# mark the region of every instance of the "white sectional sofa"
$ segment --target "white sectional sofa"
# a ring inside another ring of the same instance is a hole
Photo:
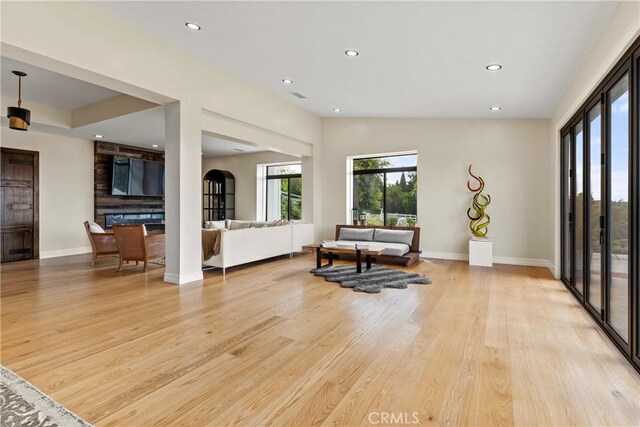
[[[237,229],[223,229],[221,237],[220,251],[219,255],[214,256],[207,260],[203,260],[204,265],[222,268],[224,276],[226,268],[269,258],[303,251],[301,246],[313,243],[314,237],[314,224],[293,223],[285,225],[255,228],[253,227]]]

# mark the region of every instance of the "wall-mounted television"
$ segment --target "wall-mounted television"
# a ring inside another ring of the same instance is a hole
[[[114,156],[113,163],[112,195],[121,196],[164,196],[164,163],[119,156]]]

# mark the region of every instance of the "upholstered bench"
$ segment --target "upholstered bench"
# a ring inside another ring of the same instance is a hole
[[[421,252],[419,249],[420,235],[420,227],[367,226],[344,225],[336,225],[335,243],[342,246],[350,245],[379,243],[385,247],[385,249],[382,254],[375,257],[376,262],[400,263],[406,266],[411,265],[419,261],[419,256]]]

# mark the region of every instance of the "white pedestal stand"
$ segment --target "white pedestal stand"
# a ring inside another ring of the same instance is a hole
[[[487,238],[480,238],[474,237],[469,240],[469,265],[475,266],[479,266],[492,267],[492,262],[493,258],[492,253],[492,243],[491,239]]]

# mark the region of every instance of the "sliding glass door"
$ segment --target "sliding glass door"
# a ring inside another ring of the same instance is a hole
[[[630,178],[630,110],[629,106],[630,84],[629,72],[624,72],[606,91],[607,124],[606,128],[608,155],[607,191],[608,197],[607,215],[608,219],[607,236],[609,253],[608,258],[608,273],[606,278],[608,294],[606,323],[615,331],[625,344],[629,343],[630,309],[630,273],[629,252],[630,230]]]
[[[640,38],[632,50],[626,54],[561,131],[561,176],[561,276],[562,280],[623,353],[640,371]]]
[[[632,331],[635,330],[635,339],[632,339],[632,359],[638,368],[640,368],[640,47],[638,47],[634,53],[632,58],[633,64],[633,73],[635,85],[633,100],[631,105],[635,107],[635,112],[632,107],[633,121],[635,124],[632,128],[631,160],[632,170],[631,190],[633,195],[632,199],[634,203],[631,208],[632,216],[631,227],[631,232],[635,239],[632,239],[633,244],[630,249],[631,269],[632,278],[631,287],[633,297],[632,318]]]
[[[561,278],[568,286],[572,283],[573,275],[572,250],[573,234],[573,207],[572,202],[573,198],[572,181],[572,154],[570,133],[568,132],[562,136],[561,143],[561,160],[562,164],[561,177],[562,181],[561,196],[562,209],[561,234],[562,259]]]
[[[603,170],[601,166],[603,155],[601,140],[602,128],[601,106],[599,101],[587,113],[587,134],[588,160],[586,164],[588,169],[587,176],[587,195],[586,199],[587,231],[586,246],[588,278],[586,284],[587,288],[586,299],[592,309],[600,316],[602,287],[602,251],[604,236],[602,228],[602,176]]]
[[[575,230],[574,235],[574,279],[573,284],[574,288],[579,294],[583,294],[584,286],[584,271],[585,241],[584,237],[585,229],[585,218],[584,209],[585,205],[584,184],[584,129],[583,122],[579,121],[573,128],[575,160],[574,169],[574,180],[575,193],[574,206],[574,226]]]

